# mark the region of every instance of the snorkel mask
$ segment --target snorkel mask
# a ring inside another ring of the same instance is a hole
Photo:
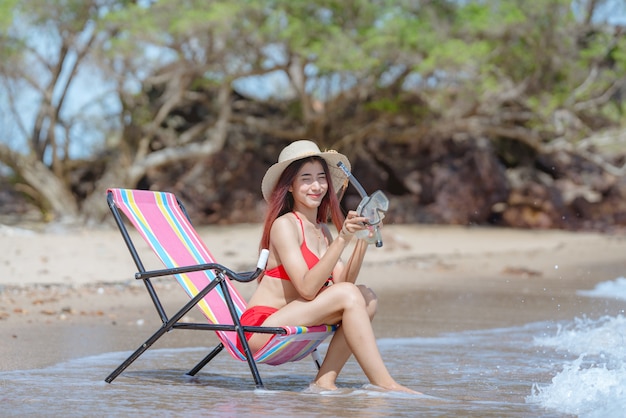
[[[389,206],[389,201],[385,194],[382,191],[378,190],[371,195],[363,197],[357,208],[357,212],[362,216],[368,218],[368,224],[374,226],[378,225],[384,218]]]
[[[357,208],[357,212],[362,216],[368,218],[368,224],[374,227],[374,233],[371,238],[369,229],[360,231],[355,234],[358,238],[363,239],[370,243],[375,243],[377,247],[382,247],[383,243],[378,224],[379,226],[389,208],[389,200],[382,191],[378,190],[370,195],[368,195],[363,187],[342,162],[340,162],[336,165],[346,174],[350,182],[358,191],[362,199]]]

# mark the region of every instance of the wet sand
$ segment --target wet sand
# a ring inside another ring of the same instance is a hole
[[[447,332],[515,326],[537,321],[571,319],[583,315],[615,314],[623,309],[623,303],[579,297],[576,290],[593,288],[596,283],[626,275],[626,236],[587,233],[409,225],[387,225],[384,230],[385,246],[381,249],[370,247],[359,281],[373,288],[380,297],[379,311],[374,323],[378,338],[434,336]],[[18,370],[45,367],[65,360],[108,352],[133,350],[159,327],[159,320],[143,285],[132,278],[136,270],[117,229],[82,229],[35,231],[23,228],[0,226],[0,329],[3,342],[0,346],[0,370]],[[204,227],[199,230],[217,260],[236,270],[248,270],[254,267],[260,225],[238,225],[226,227]],[[154,347],[211,346],[216,340],[212,333],[179,331],[164,336]],[[169,279],[163,279],[157,284],[169,307],[179,306],[188,299],[177,284]],[[254,283],[238,286],[245,298],[252,294]],[[202,316],[192,310],[187,319],[200,322]],[[158,267],[152,258],[146,267]]]

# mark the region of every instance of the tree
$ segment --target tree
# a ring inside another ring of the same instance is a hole
[[[410,124],[401,141],[418,142],[424,137],[447,138],[460,132],[500,143],[515,143],[540,151],[562,140],[575,145],[605,125],[620,126],[623,106],[619,96],[624,88],[624,34],[598,17],[612,3],[608,0],[512,0],[469,2],[450,1],[368,0],[297,2],[290,0],[198,0],[149,2],[124,0],[10,0],[1,5],[0,69],[3,95],[15,120],[12,136],[0,137],[0,162],[10,167],[45,211],[97,219],[104,190],[110,186],[147,187],[156,172],[183,165],[187,171],[234,141],[282,143],[302,137],[316,137],[323,146],[359,150],[372,138],[383,142],[390,131]],[[100,105],[98,112],[72,111],[70,96],[88,71],[105,86],[90,105]],[[21,98],[25,90],[35,95],[28,101],[35,114],[32,121],[24,119]],[[263,96],[248,96],[245,86],[253,79]],[[77,158],[75,149],[90,147],[90,151]]]
[[[79,72],[86,67],[90,52],[104,41],[102,35],[96,29],[94,23],[102,9],[110,6],[113,2],[101,1],[71,1],[51,2],[43,0],[4,2],[2,13],[2,34],[0,38],[0,73],[8,114],[12,115],[13,130],[5,130],[2,134],[12,136],[0,138],[0,161],[11,168],[17,177],[28,186],[29,195],[46,211],[76,219],[79,213],[79,205],[70,188],[67,180],[71,163],[70,148],[77,145],[74,131],[79,130],[85,113],[71,111],[67,101]],[[24,103],[23,96],[28,96],[28,103]]]

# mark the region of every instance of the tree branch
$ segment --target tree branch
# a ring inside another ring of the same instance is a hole
[[[619,80],[619,79],[614,82],[606,89],[604,93],[597,97],[586,101],[574,104],[573,109],[576,111],[580,111],[600,106],[608,102],[611,98],[624,84],[624,80]]]
[[[145,157],[135,160],[129,172],[130,182],[134,183],[146,173],[149,169],[184,160],[192,159],[196,159],[216,153],[222,149],[226,140],[232,112],[232,108],[230,104],[230,95],[231,89],[229,83],[224,83],[220,89],[218,96],[218,106],[220,110],[217,120],[213,128],[207,131],[207,137],[205,141],[201,143],[189,143],[181,146],[173,147],[167,147],[160,150],[147,154]]]

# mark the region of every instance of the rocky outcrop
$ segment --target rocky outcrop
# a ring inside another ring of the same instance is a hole
[[[626,178],[610,174],[594,163],[573,153],[561,150],[535,156],[516,166],[508,166],[491,141],[481,138],[450,138],[403,142],[371,139],[362,142],[357,150],[340,150],[350,156],[354,174],[368,191],[383,190],[391,200],[386,223],[410,223],[502,226],[519,228],[611,231],[626,226]],[[192,165],[184,165],[173,171],[153,173],[149,180],[150,188],[172,190],[185,202],[193,220],[202,223],[227,223],[258,222],[262,220],[265,207],[260,191],[261,177],[276,157],[279,147],[269,148],[259,141],[244,144],[230,144],[221,152]],[[344,195],[343,204],[347,209],[357,207],[360,197],[350,186]]]

